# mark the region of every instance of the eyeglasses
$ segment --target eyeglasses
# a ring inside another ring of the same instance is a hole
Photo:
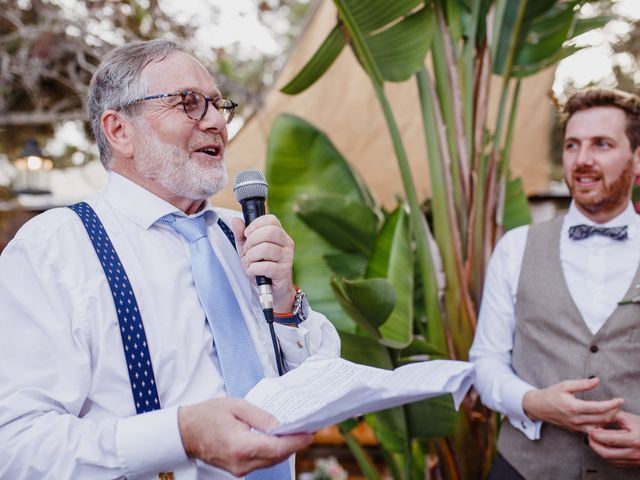
[[[194,91],[184,91],[180,92],[158,94],[149,96],[132,101],[122,107],[123,108],[143,101],[176,96],[181,96],[181,103],[185,114],[192,120],[199,121],[204,118],[208,110],[209,103],[211,103],[222,116],[228,125],[233,118],[235,113],[235,108],[239,105],[231,100],[224,98],[219,98],[213,99]]]

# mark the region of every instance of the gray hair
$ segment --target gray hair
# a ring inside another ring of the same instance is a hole
[[[102,164],[106,169],[110,170],[112,151],[101,126],[101,114],[107,110],[119,110],[129,103],[146,95],[147,85],[141,78],[141,72],[150,63],[154,61],[160,61],[173,51],[185,51],[179,45],[172,41],[160,40],[128,43],[115,49],[105,56],[92,78],[87,98],[87,112],[98,147]],[[134,116],[141,112],[141,105],[134,104],[127,108],[128,113]]]

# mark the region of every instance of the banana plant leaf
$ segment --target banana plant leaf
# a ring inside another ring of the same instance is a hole
[[[398,361],[407,361],[424,360],[440,358],[443,359],[448,358],[447,352],[439,349],[435,346],[422,338],[414,335],[412,342],[405,348],[401,351],[401,355]]]
[[[515,228],[519,226],[526,225],[531,223],[531,218],[529,206],[523,187],[522,179],[519,177],[508,181],[506,185],[503,219],[503,226],[505,231]]]
[[[421,439],[428,438],[446,436],[450,435],[454,433],[458,424],[458,414],[454,407],[453,399],[451,395],[445,395],[438,397],[432,398],[409,404],[404,407],[408,418],[409,431],[411,438]]]
[[[404,407],[396,407],[394,408],[385,410],[365,415],[365,419],[373,431],[379,443],[388,451],[398,453],[405,453],[406,445],[408,434],[405,412]]]
[[[319,235],[308,227],[295,213],[295,207],[301,195],[334,194],[354,199],[374,208],[375,204],[371,195],[362,181],[353,171],[325,134],[301,118],[286,113],[276,118],[269,134],[266,167],[266,176],[270,186],[269,197],[269,208],[279,219],[296,244],[294,267],[295,282],[308,294],[312,308],[325,314],[337,328],[349,331],[355,331],[355,324],[337,304],[328,280],[332,274],[324,259],[325,255],[339,254],[343,253],[327,242]]]
[[[342,307],[362,330],[372,338],[380,338],[381,334],[378,329],[390,315],[396,302],[396,297],[393,287],[390,282],[382,278],[360,279],[351,280],[345,279],[339,279],[331,278],[330,284],[338,301]]]
[[[323,257],[326,263],[333,273],[335,277],[352,279],[360,277],[363,277],[367,265],[368,259],[366,256],[356,253],[338,253],[336,254],[327,254]]]
[[[387,29],[366,38],[366,42],[376,64],[384,80],[398,82],[408,79],[421,68],[432,39],[435,25],[433,10],[425,7]]]
[[[514,66],[512,70],[512,78],[523,78],[537,73],[544,69],[556,64],[565,58],[587,47],[584,46],[577,46],[571,45],[562,48],[550,57],[548,57],[537,63],[526,65]]]
[[[576,37],[582,34],[591,30],[603,27],[608,23],[616,17],[608,15],[602,15],[597,17],[587,18],[579,18],[576,20],[572,34],[572,37]]]
[[[390,2],[387,0],[346,0],[343,2],[349,11],[351,16],[365,34],[377,30],[399,18],[405,16],[421,3],[421,0],[397,0]]]
[[[393,369],[394,365],[389,350],[378,342],[377,340],[343,331],[338,331],[341,341],[341,357],[353,362],[373,366],[378,368]]]
[[[336,26],[332,30],[317,51],[299,73],[288,83],[280,91],[286,94],[293,95],[298,94],[305,90],[316,82],[328,69],[333,63],[345,46],[345,42],[340,27]]]
[[[288,94],[300,93],[317,81],[336,59],[347,41],[358,51],[365,42],[369,55],[375,59],[378,80],[402,81],[407,79],[420,68],[428,50],[433,32],[434,18],[432,9],[426,7],[411,13],[420,4],[420,0],[398,0],[391,2],[384,0],[341,0],[339,6],[340,20],[324,41],[319,49],[301,70],[281,91]],[[362,62],[362,55],[357,54],[358,59]],[[354,40],[354,35],[360,37]]]
[[[551,9],[529,26],[527,33],[527,41],[523,42],[520,47],[515,58],[514,66],[524,66],[538,63],[547,58],[554,56],[556,52],[561,49],[565,41],[569,38],[575,19],[575,15],[573,9],[568,6],[563,7],[559,6]]]
[[[518,40],[518,45],[511,74],[515,77],[519,78],[532,75],[554,64],[584,48],[565,44],[570,40],[583,33],[603,26],[613,18],[609,14],[586,19],[577,19],[576,14],[576,6],[582,3],[578,0],[567,2],[559,2],[555,0],[529,0],[526,7],[524,18],[523,27]],[[497,56],[493,66],[494,73],[502,74],[507,51],[510,44],[515,20],[521,0],[514,0],[505,3],[504,22],[501,30],[497,51],[503,53]]]
[[[305,224],[319,234],[332,245],[345,252],[356,252],[368,257],[370,253],[376,238],[376,233],[379,219],[375,211],[365,204],[353,198],[345,197],[341,195],[317,194],[300,196],[296,206],[297,214]]]
[[[383,343],[394,348],[403,348],[410,344],[413,338],[413,308],[414,302],[413,293],[414,265],[409,228],[409,218],[405,208],[401,205],[386,220],[377,239],[365,274],[365,278],[386,278],[393,287],[395,294],[395,307],[387,319],[379,328],[383,338]]]

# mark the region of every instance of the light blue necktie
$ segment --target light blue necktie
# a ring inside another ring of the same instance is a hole
[[[192,218],[178,217],[168,215],[161,218],[159,222],[169,225],[189,242],[192,272],[197,292],[213,335],[215,345],[227,392],[230,397],[243,398],[248,392],[264,375],[260,362],[236,298],[225,272],[208,239],[206,222],[204,215]],[[287,480],[291,478],[288,460],[271,468],[261,469],[251,473],[246,477],[250,480]]]

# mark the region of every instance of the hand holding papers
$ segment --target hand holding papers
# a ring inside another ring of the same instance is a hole
[[[314,432],[325,426],[337,423],[348,418],[448,393],[452,393],[456,409],[473,382],[473,366],[467,362],[442,360],[414,363],[402,366],[392,371],[358,364],[339,358],[317,358],[311,357],[300,366],[280,377],[262,379],[247,395],[245,399],[271,413],[281,424],[267,434],[287,434],[303,432]]]

